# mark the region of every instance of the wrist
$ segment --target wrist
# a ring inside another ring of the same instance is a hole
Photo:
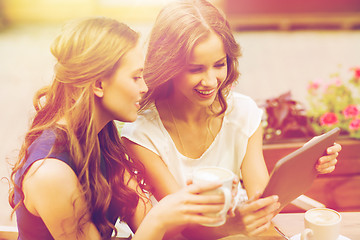
[[[138,238],[141,239],[162,239],[167,230],[166,224],[161,220],[164,219],[160,216],[158,216],[157,212],[151,210],[145,217],[142,222],[137,232],[135,232],[140,234],[137,234],[146,237],[144,238]],[[145,234],[147,235],[143,235],[143,231]]]

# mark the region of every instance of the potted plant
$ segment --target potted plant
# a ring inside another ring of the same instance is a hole
[[[265,109],[266,117],[263,122],[264,132],[264,142],[277,142],[286,140],[291,139],[295,139],[312,137],[315,134],[311,127],[304,107],[301,103],[293,99],[290,91],[277,97],[271,98],[266,100],[262,107]]]

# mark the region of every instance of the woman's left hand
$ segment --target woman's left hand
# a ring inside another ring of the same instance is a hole
[[[316,165],[316,169],[319,174],[324,174],[333,172],[335,170],[335,166],[337,162],[337,159],[336,159],[338,155],[341,150],[341,145],[336,143],[334,145],[328,148],[327,149],[327,155],[325,155],[320,158],[319,159]]]

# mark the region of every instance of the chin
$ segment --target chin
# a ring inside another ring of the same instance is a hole
[[[128,116],[126,120],[123,122],[134,122],[137,118],[137,114],[133,115],[135,116]]]
[[[130,116],[130,114],[126,116],[121,116],[121,117],[119,116],[116,120],[120,121],[121,122],[134,122],[137,118],[137,114],[131,114]]]
[[[208,107],[212,105],[214,103],[215,99],[216,98],[210,98],[212,99],[208,99],[205,101],[200,102],[200,106],[201,105],[205,107]]]

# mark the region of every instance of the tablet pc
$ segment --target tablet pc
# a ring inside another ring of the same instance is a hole
[[[282,208],[295,199],[306,192],[311,186],[317,176],[317,172],[315,166],[319,158],[325,154],[328,147],[333,145],[340,131],[340,128],[335,128],[324,134],[315,137],[306,143],[305,145],[279,160],[276,164],[272,172],[268,183],[262,195],[264,197],[275,195],[279,195],[279,201],[281,205],[280,209]]]

